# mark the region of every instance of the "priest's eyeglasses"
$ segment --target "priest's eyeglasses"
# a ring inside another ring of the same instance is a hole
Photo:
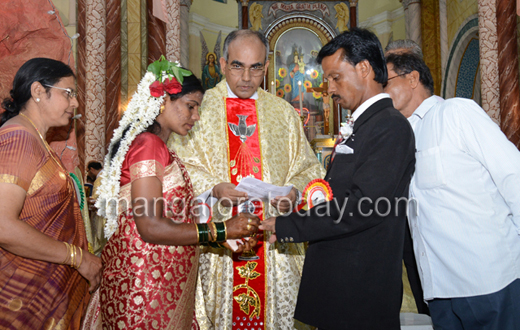
[[[233,63],[229,65],[228,66],[228,67],[232,75],[237,76],[242,76],[246,70],[249,70],[251,76],[261,76],[264,74],[265,66],[260,64],[255,65],[248,68],[245,68],[244,66],[237,64]]]
[[[64,90],[66,93],[69,100],[77,97],[77,93],[76,91],[69,88],[63,88],[55,86],[47,85],[43,85],[43,86],[51,88],[55,88],[57,89]]]

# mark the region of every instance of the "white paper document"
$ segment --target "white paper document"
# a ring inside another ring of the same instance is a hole
[[[284,196],[288,195],[291,190],[293,185],[280,187],[280,186],[273,185],[251,177],[244,177],[240,182],[235,189],[239,191],[246,192],[250,200],[254,198],[261,199],[267,201],[274,198],[278,196]]]

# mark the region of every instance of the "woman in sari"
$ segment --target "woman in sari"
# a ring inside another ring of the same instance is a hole
[[[79,329],[83,315],[90,297],[89,292],[96,289],[101,279],[101,262],[99,258],[89,253],[85,231],[72,180],[58,157],[45,141],[48,128],[68,125],[77,105],[74,75],[70,67],[61,62],[44,58],[36,58],[28,61],[17,72],[9,98],[2,103],[4,111],[0,125],[0,329]]]
[[[174,330],[197,329],[194,310],[196,279],[198,267],[198,244],[218,245],[225,242],[227,238],[240,238],[256,234],[260,220],[253,216],[239,215],[223,223],[196,223],[192,213],[193,189],[188,173],[174,151],[167,148],[166,143],[171,133],[186,136],[199,117],[198,111],[203,95],[203,89],[199,80],[189,71],[162,59],[150,65],[115,132],[106,159],[96,206],[107,220],[105,236],[109,239],[102,252],[102,259],[105,267],[100,291],[100,303],[103,329],[170,329]],[[254,241],[241,247],[249,248]]]

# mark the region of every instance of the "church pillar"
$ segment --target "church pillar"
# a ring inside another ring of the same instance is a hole
[[[357,27],[357,8],[358,0],[349,0],[350,10],[350,29]]]
[[[500,110],[499,98],[498,57],[497,27],[496,6],[496,0],[478,0],[479,30],[480,65],[481,87],[481,99],[482,107],[488,114],[492,118],[499,122],[500,120],[499,114]]]
[[[448,55],[449,49],[448,41],[447,16],[447,7],[446,0],[439,0],[439,16],[440,38],[441,62],[441,66],[442,70],[441,73],[441,77],[444,77],[448,58],[449,54]]]
[[[180,61],[180,36],[180,0],[165,0],[166,4],[166,12],[168,16],[168,21],[166,24],[166,58],[170,61]]]
[[[148,47],[148,64],[149,64],[159,59],[160,56],[166,54],[166,26],[165,22],[164,22],[153,15],[153,0],[147,0],[147,25],[148,35],[147,39]]]
[[[78,96],[77,95],[78,105],[76,113],[82,115],[82,119],[75,121],[75,126],[79,166],[83,173],[85,166],[85,122],[86,118],[85,114],[86,92],[85,94],[86,80],[86,38],[87,24],[86,20],[87,0],[77,0],[77,32],[79,36],[77,40],[77,57],[76,80]]]
[[[502,130],[511,142],[520,148],[520,94],[519,85],[517,31],[516,2],[509,0],[497,0],[497,5],[496,9],[498,49],[498,71],[500,94],[500,124]]]
[[[242,24],[241,29],[246,29],[250,28],[248,26],[248,4],[249,0],[239,0],[242,6]]]
[[[434,92],[436,95],[440,95],[441,84],[442,80],[441,48],[440,25],[439,0],[421,0],[420,6],[421,14],[421,23],[420,28],[412,25],[412,30],[420,30],[420,39],[425,46],[423,49],[424,60],[431,72],[434,83]]]
[[[403,8],[404,6],[405,20],[406,38],[414,41],[420,46],[422,46],[421,25],[421,0],[402,0]]]
[[[180,7],[180,62],[183,67],[189,67],[189,21],[188,23],[189,17],[189,11],[193,0],[181,0]]]
[[[112,137],[114,129],[118,126],[119,118],[119,110],[121,103],[121,0],[106,0],[106,83],[105,94],[111,96],[106,98],[106,121],[105,146],[108,146]],[[102,162],[106,148],[103,147],[101,156],[98,160]]]
[[[105,90],[106,82],[106,0],[86,0],[86,36],[85,91],[85,116],[83,119],[86,125],[85,130],[85,164],[93,160],[98,161],[102,160],[105,153],[105,134],[106,94]]]

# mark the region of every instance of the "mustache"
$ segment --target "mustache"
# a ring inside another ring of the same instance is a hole
[[[333,94],[332,93],[331,98],[336,99],[341,99],[341,97],[340,96],[336,94]]]

